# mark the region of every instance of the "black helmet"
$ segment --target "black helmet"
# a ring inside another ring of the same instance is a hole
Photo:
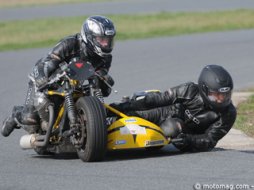
[[[198,84],[200,92],[201,95],[205,103],[212,109],[217,111],[221,111],[228,106],[231,102],[231,96],[233,88],[233,81],[230,75],[222,66],[214,65],[208,65],[202,70],[198,80]]]
[[[116,33],[113,22],[107,18],[102,16],[90,16],[83,24],[81,30],[81,35],[83,40],[89,49],[95,53],[102,57],[111,53],[112,50],[114,45],[114,37]]]

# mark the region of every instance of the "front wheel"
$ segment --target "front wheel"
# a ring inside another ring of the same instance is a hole
[[[81,125],[80,136],[80,145],[77,149],[77,153],[80,159],[85,162],[98,161],[103,160],[106,152],[107,139],[106,118],[106,114],[105,109],[101,102],[100,102],[98,98],[89,96],[89,97],[80,97],[76,103],[76,107],[78,115],[79,120]]]

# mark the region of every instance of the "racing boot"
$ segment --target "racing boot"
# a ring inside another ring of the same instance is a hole
[[[16,123],[15,118],[20,117],[21,113],[22,109],[23,111],[23,106],[14,106],[13,111],[12,109],[12,114],[4,120],[3,125],[1,130],[1,134],[5,137],[8,137],[12,132],[15,128],[19,128]]]
[[[39,117],[38,113],[33,105],[25,105],[21,113],[17,118],[16,121],[18,125],[18,126],[22,126],[22,128],[30,134],[34,133],[38,131],[40,125],[39,124]]]

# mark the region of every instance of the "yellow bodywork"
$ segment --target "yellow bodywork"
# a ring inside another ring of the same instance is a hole
[[[110,150],[131,149],[151,147],[160,146],[164,146],[170,143],[170,139],[165,136],[161,128],[155,124],[144,119],[137,117],[132,116],[128,116],[121,112],[106,104],[103,105],[108,109],[113,112],[117,115],[119,119],[112,123],[107,129],[108,135],[107,149]],[[64,107],[63,104],[56,119],[56,121],[53,127],[55,129],[59,127],[59,124],[64,112]],[[48,91],[48,95],[52,95],[65,96],[65,92],[50,91],[52,90]],[[82,94],[76,94],[73,96],[77,98],[82,96]]]
[[[104,104],[106,108],[120,116],[121,118],[112,123],[108,128],[108,138],[107,149],[110,150],[126,149],[141,148],[159,146],[163,146],[169,144],[170,140],[164,136],[163,132],[160,127],[144,119],[137,117],[128,116],[122,113],[108,105]]]

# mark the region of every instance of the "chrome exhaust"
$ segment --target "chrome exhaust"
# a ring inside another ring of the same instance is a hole
[[[28,135],[23,135],[20,140],[20,145],[22,149],[30,149],[35,148],[35,146],[36,136],[38,135],[34,134],[26,134]]]
[[[49,111],[49,128],[46,133],[45,135],[33,134],[25,135],[21,137],[20,141],[20,145],[22,149],[31,149],[37,147],[46,147],[48,144],[50,136],[54,123],[54,110],[53,105],[49,105],[48,107]]]

